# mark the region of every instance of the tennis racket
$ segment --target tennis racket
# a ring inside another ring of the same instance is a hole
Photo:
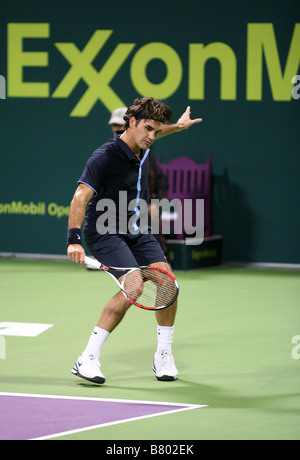
[[[174,303],[178,296],[179,290],[175,277],[166,271],[157,267],[128,267],[126,268],[106,266],[95,259],[85,256],[85,264],[93,268],[101,270],[109,274],[119,286],[126,299],[138,307],[147,310],[159,310],[167,308]],[[121,283],[111,274],[109,270],[115,270],[126,271],[126,274],[122,278]]]

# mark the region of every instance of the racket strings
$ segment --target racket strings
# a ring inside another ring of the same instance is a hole
[[[146,268],[144,269],[134,270],[127,275],[124,281],[123,288],[128,297],[133,301],[147,308],[160,308],[171,304],[176,299],[177,293],[177,287],[173,279],[166,273],[150,268]]]

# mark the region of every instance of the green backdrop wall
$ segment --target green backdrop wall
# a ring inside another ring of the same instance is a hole
[[[228,261],[300,263],[300,159],[299,138],[300,78],[299,74],[300,44],[299,3],[295,1],[213,1],[115,1],[111,3],[97,0],[50,1],[12,0],[1,4],[0,19],[0,213],[0,252],[64,254],[68,209],[79,176],[89,155],[112,135],[107,124],[111,110],[120,105],[130,105],[136,96],[150,95],[166,100],[173,109],[176,120],[189,104],[194,117],[203,116],[203,123],[183,133],[164,138],[154,145],[156,155],[167,161],[174,157],[185,155],[201,163],[210,155],[213,169],[213,231],[223,236],[223,259]]]

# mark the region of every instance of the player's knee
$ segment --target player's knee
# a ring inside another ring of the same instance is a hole
[[[144,287],[144,283],[139,271],[137,270],[125,277],[122,283],[124,291],[125,291],[127,296],[132,300],[134,301],[136,300],[142,295]]]
[[[137,281],[134,286],[135,297],[137,298],[141,296],[143,292],[143,290],[144,284],[142,280],[138,281]]]

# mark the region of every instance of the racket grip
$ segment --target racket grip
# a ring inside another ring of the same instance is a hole
[[[96,269],[100,269],[102,265],[100,262],[95,259],[91,258],[87,256],[85,256],[85,264],[90,266]]]

